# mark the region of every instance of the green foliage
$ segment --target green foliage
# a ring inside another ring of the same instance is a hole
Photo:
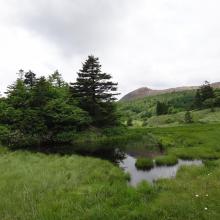
[[[127,122],[127,126],[132,126],[133,125],[132,121],[132,118],[128,118]]]
[[[211,87],[209,82],[207,81],[205,81],[205,82],[200,88],[201,95],[202,99],[202,101],[204,101],[210,98],[214,98],[214,91],[212,87]]]
[[[195,99],[195,104],[194,102],[195,108],[200,109],[202,108],[203,104],[203,102],[201,92],[199,88],[196,92]]]
[[[21,219],[25,220],[52,219],[131,219],[152,220],[161,219],[192,219],[196,220],[205,219],[220,219],[219,209],[220,187],[219,177],[220,175],[220,160],[206,161],[203,166],[197,167],[192,166],[188,167],[181,167],[177,174],[176,178],[159,180],[152,185],[144,181],[139,184],[136,188],[130,186],[127,182],[129,176],[116,166],[104,160],[88,157],[83,157],[74,155],[70,156],[49,155],[37,153],[23,152],[21,151],[9,152],[4,148],[0,147],[0,219]],[[192,124],[190,126],[158,128],[142,128],[124,130],[125,128],[116,128],[112,130],[109,128],[105,130],[105,135],[120,134],[120,129],[123,134],[131,133],[140,139],[139,133],[142,135],[150,132],[164,140],[162,142],[169,143],[168,155],[188,154],[192,158],[199,158],[206,155],[211,156],[218,155],[220,151],[219,144],[220,138],[219,134],[220,128],[220,124],[206,124],[202,125]]]
[[[108,74],[101,72],[101,66],[99,63],[99,59],[93,56],[89,56],[83,65],[82,69],[78,73],[77,81],[75,83],[71,83],[72,87],[71,88],[72,95],[79,100],[79,106],[86,111],[87,111],[93,120],[93,125],[100,127],[113,126],[117,124],[116,105],[112,102],[116,100],[115,96],[119,94],[115,93],[117,89],[117,84],[110,81],[112,77]]]
[[[163,115],[168,113],[169,107],[166,103],[162,102],[159,102],[158,100],[156,107],[156,114],[159,115]]]
[[[42,147],[46,149],[65,144],[71,144],[76,141],[80,134],[94,126],[105,127],[109,127],[119,125],[118,116],[116,111],[115,96],[114,92],[117,88],[117,83],[110,82],[111,76],[101,72],[101,66],[96,57],[90,56],[84,64],[78,75],[77,81],[71,89],[67,83],[65,83],[60,73],[56,71],[47,78],[42,76],[38,78],[31,70],[25,73],[21,69],[18,74],[19,77],[14,84],[8,87],[7,98],[0,98],[0,126],[4,127],[0,133],[0,141],[6,143],[10,148],[29,147],[27,148],[37,149]],[[87,92],[85,96],[84,92]]]
[[[70,95],[68,85],[61,82],[59,73],[54,74],[47,79],[44,77],[36,78],[34,74],[30,71],[25,74],[25,79],[23,80],[20,72],[20,78],[11,86],[10,86],[7,92],[7,97],[0,100],[0,124],[6,127],[8,132],[1,133],[0,140],[12,148],[27,147],[35,148],[39,146],[66,143],[71,143],[72,139],[68,139],[67,136],[72,138],[76,132],[87,128],[91,123],[91,119],[87,112],[78,107]]]
[[[56,70],[53,74],[49,76],[49,80],[51,84],[52,83],[53,86],[61,88],[61,87],[65,86],[66,83],[64,81],[61,74],[60,74],[58,70]]]
[[[123,122],[128,120],[128,118],[132,118],[133,122],[135,120],[146,121],[152,117],[156,116],[156,107],[158,102],[162,103],[166,103],[166,109],[165,113],[168,114],[174,114],[191,109],[194,103],[195,94],[195,90],[191,90],[187,91],[177,92],[163,94],[159,95],[151,96],[135,100],[129,101],[121,101],[117,103],[118,107],[118,112],[122,115],[121,119]]]
[[[29,72],[25,73],[25,76],[24,83],[27,87],[32,88],[35,84],[37,80],[36,78],[36,74],[34,73],[30,70]]]
[[[203,104],[205,108],[210,108],[212,112],[213,110],[214,112],[215,100],[214,98],[213,98],[209,98],[205,100]]]
[[[187,111],[185,114],[185,123],[192,123],[193,121],[192,115],[191,115],[190,111]]]
[[[153,168],[154,164],[152,159],[148,158],[145,158],[141,157],[143,158],[138,158],[136,161],[135,165],[137,169],[144,170],[150,169]]]
[[[197,90],[195,98],[195,107],[199,109],[204,108],[209,108],[213,109],[215,104],[215,96],[213,88],[210,85],[208,81],[204,81],[206,82]]]
[[[156,157],[155,160],[156,165],[161,166],[165,165],[170,166],[174,165],[178,163],[178,161],[177,157],[176,157],[172,155],[166,155],[164,156]]]
[[[166,153],[169,155],[173,155],[179,158],[186,159],[216,159],[220,158],[220,149],[219,144],[220,138],[219,134],[220,128],[220,123],[216,124],[194,124],[176,127],[168,127],[152,128],[146,129],[150,132],[157,138],[165,140],[170,144],[166,144]]]

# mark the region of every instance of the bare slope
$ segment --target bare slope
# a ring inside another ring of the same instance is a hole
[[[200,87],[198,86],[182,86],[184,87],[179,87],[166,89],[162,90],[157,90],[151,89],[147,87],[143,87],[133,91],[129,93],[122,97],[121,101],[128,101],[130,100],[142,98],[148,96],[152,96],[160,94],[175,92],[190,90],[198,89]],[[220,88],[220,82],[216,82],[211,84],[213,88]]]

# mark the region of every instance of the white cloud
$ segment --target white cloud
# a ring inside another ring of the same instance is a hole
[[[119,82],[119,89],[123,94],[139,87],[146,86],[157,88],[164,88],[185,85],[201,84],[204,80],[215,81],[220,81],[219,73],[220,69],[220,2],[216,0],[187,0],[183,1],[169,0],[141,0],[137,1],[127,0],[49,0],[19,0],[1,0],[0,5],[0,74],[1,78],[0,90],[4,90],[7,84],[11,83],[18,69],[31,69],[40,74],[47,74],[56,69],[60,70],[67,81],[73,81],[76,76],[76,72],[87,55],[92,53],[99,57],[105,71],[112,73],[115,80]]]

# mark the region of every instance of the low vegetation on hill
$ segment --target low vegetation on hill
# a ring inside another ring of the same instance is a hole
[[[211,119],[213,115],[218,114],[219,109],[220,105],[220,89],[213,89],[208,82],[204,82],[206,83],[197,90],[192,90],[169,93],[153,96],[147,97],[140,99],[129,101],[122,101],[118,103],[118,110],[122,116],[121,121],[129,126],[155,126],[167,124],[174,125],[193,122],[206,122],[208,115],[205,120],[205,114],[210,113],[210,121],[215,119]],[[218,119],[215,120],[218,122]]]

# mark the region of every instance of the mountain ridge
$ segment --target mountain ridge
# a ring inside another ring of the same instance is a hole
[[[201,86],[180,86],[182,87],[177,87],[165,89],[160,90],[148,88],[149,87],[142,87],[132,91],[128,93],[119,100],[121,101],[129,101],[146,97],[151,96],[168,93],[184,91],[190,90],[194,90],[199,88]],[[220,88],[220,82],[216,82],[209,84],[214,88]]]

